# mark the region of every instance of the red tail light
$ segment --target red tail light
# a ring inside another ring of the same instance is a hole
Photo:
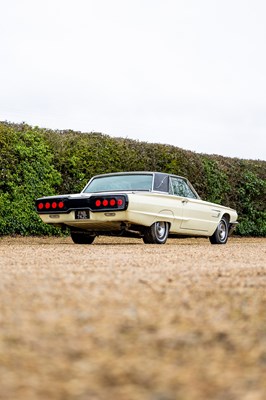
[[[68,198],[67,197],[63,198],[57,197],[50,197],[37,199],[35,204],[37,212],[41,214],[68,213],[72,211],[79,210],[89,210],[97,212],[112,211],[119,211],[126,210],[128,206],[128,196],[125,194],[100,194],[97,196]]]
[[[56,202],[58,201],[52,201],[53,200],[49,201],[43,202],[42,201],[38,203],[37,201],[37,210],[41,212],[49,211],[51,208],[51,211],[55,211],[59,210],[59,209],[63,211],[64,207],[65,207],[65,203],[62,201]]]
[[[127,208],[127,198],[123,195],[116,195],[110,196],[106,195],[108,196],[96,197],[92,196],[90,205],[92,210],[98,211],[107,210],[123,210]]]
[[[60,209],[64,208],[64,202],[60,201],[58,204],[58,206]]]

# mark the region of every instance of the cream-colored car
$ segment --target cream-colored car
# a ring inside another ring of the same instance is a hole
[[[134,237],[141,237],[145,243],[164,244],[168,237],[179,237],[194,236],[209,237],[211,244],[225,244],[237,223],[237,212],[233,209],[202,200],[187,179],[176,175],[154,172],[125,172],[121,173],[104,174],[93,177],[79,194],[73,194],[39,198],[36,202],[36,209],[43,222],[59,226],[66,226],[70,228],[72,240],[78,244],[91,244],[96,236],[103,235]]]

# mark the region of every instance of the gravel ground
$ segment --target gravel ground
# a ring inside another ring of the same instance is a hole
[[[266,396],[266,239],[231,238],[226,246],[214,246],[204,239],[169,240],[166,245],[144,245],[140,239],[125,239],[98,238],[93,245],[74,245],[69,238],[1,238],[0,243],[0,400],[196,400],[200,399],[235,400],[264,400]]]

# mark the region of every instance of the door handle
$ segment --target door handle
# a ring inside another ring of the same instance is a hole
[[[187,204],[188,203],[188,199],[183,199],[182,202],[183,204]]]

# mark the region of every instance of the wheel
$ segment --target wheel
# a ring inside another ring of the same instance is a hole
[[[156,222],[150,227],[146,228],[143,238],[144,243],[149,244],[164,244],[166,241],[168,236],[169,230],[169,224],[166,222]]]
[[[73,242],[76,244],[90,244],[94,242],[95,236],[93,235],[91,235],[85,232],[83,233],[84,232],[77,233],[79,232],[70,232],[71,237]]]
[[[224,244],[227,242],[228,236],[228,223],[226,219],[224,218],[222,218],[219,223],[214,233],[209,239],[212,244]]]

